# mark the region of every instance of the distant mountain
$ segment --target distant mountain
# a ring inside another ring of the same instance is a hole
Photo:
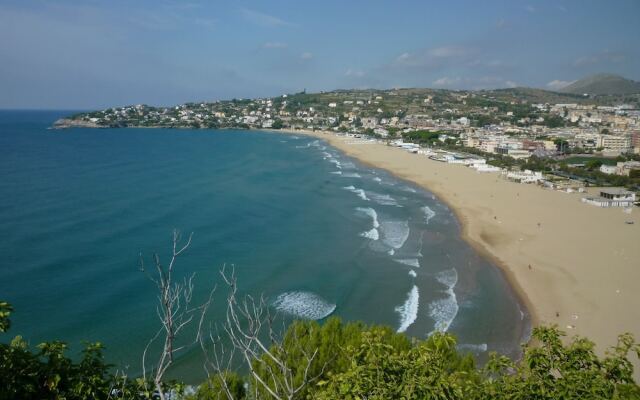
[[[620,95],[640,93],[640,83],[617,75],[607,74],[597,74],[578,80],[559,90],[560,92],[576,94],[609,95]]]

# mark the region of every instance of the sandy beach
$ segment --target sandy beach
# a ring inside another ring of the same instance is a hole
[[[465,239],[500,266],[531,312],[535,324],[556,324],[570,335],[586,336],[595,342],[599,353],[616,343],[618,334],[628,331],[640,338],[640,304],[637,292],[637,284],[640,280],[640,212],[636,209],[628,215],[620,208],[600,208],[580,202],[582,194],[571,194],[543,189],[534,185],[519,184],[507,181],[495,173],[480,173],[460,165],[452,165],[434,161],[423,155],[413,154],[398,148],[328,133],[306,132],[326,140],[335,147],[367,164],[384,169],[424,187],[435,194],[455,211],[462,225]],[[634,221],[633,225],[624,223],[629,220]]]

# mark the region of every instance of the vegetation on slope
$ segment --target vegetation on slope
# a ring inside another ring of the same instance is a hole
[[[640,348],[629,334],[620,336],[618,344],[603,357],[594,354],[594,344],[586,339],[576,338],[564,345],[563,333],[555,328],[536,328],[533,334],[536,345],[524,345],[522,360],[515,362],[494,353],[485,367],[477,367],[472,358],[457,349],[455,338],[448,334],[435,334],[426,340],[411,339],[386,327],[342,322],[335,317],[321,323],[309,321],[294,322],[288,329],[279,347],[286,350],[286,364],[292,367],[289,371],[295,383],[306,383],[295,396],[287,396],[285,389],[275,385],[277,368],[273,368],[273,360],[264,355],[252,366],[269,385],[271,392],[257,384],[256,379],[230,371],[213,375],[193,393],[184,395],[184,385],[169,381],[163,386],[171,398],[199,399],[267,399],[276,398],[317,399],[592,399],[640,399],[640,388],[633,381],[633,367],[628,358],[631,352],[640,356]],[[105,363],[100,344],[87,345],[80,360],[72,360],[65,355],[66,345],[60,342],[42,343],[32,350],[20,337],[16,337],[9,343],[0,343],[0,399],[106,399],[110,398],[149,399],[158,397],[141,379],[130,379],[113,373],[111,366]],[[11,305],[0,301],[0,332],[6,332],[10,325]],[[313,364],[306,365],[307,355],[314,353]],[[314,376],[313,380],[301,382],[305,376]]]

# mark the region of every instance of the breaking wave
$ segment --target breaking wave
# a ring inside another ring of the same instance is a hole
[[[379,240],[379,231],[375,228],[370,229],[372,230],[366,231],[361,233],[360,236],[373,240]]]
[[[296,317],[313,320],[319,320],[325,318],[335,311],[336,305],[328,302],[318,295],[312,292],[300,291],[284,292],[276,297],[272,304],[277,310]]]
[[[377,213],[374,208],[366,207],[357,207],[356,210],[357,212],[365,215],[371,218],[373,223],[373,228],[378,228],[380,225],[378,221],[378,217]]]
[[[361,178],[361,175],[357,174],[359,173],[350,172],[346,172],[348,173],[343,173],[342,176],[346,178]]]
[[[436,300],[429,304],[429,315],[435,322],[434,330],[430,334],[436,331],[442,332],[446,332],[457,315],[459,308],[454,290],[454,288],[458,280],[458,275],[456,270],[453,267],[452,269],[443,271],[436,275],[436,280],[447,288],[445,292],[447,296],[445,298]]]
[[[409,326],[413,324],[417,318],[418,310],[419,298],[419,294],[418,287],[414,285],[408,295],[407,299],[404,304],[395,308],[395,311],[400,314],[400,326],[396,332],[405,332]]]
[[[420,268],[420,264],[418,259],[416,258],[408,258],[404,259],[392,259],[395,261],[402,264],[410,266],[416,268]]]
[[[359,188],[353,187],[355,186],[350,185],[350,186],[343,187],[343,189],[350,191],[356,194],[363,200],[368,201],[369,199],[366,195],[364,190]]]
[[[425,223],[427,223],[428,225],[429,222],[436,214],[431,208],[427,206],[424,206],[420,209],[424,212],[425,216]]]
[[[382,194],[374,192],[369,192],[369,196],[373,199],[372,200],[379,204],[383,205],[387,205],[399,207],[402,207],[394,198],[387,194]]]
[[[377,216],[377,212],[372,208],[358,207],[356,209],[357,213],[371,218],[373,227],[368,231],[361,233],[360,236],[374,240],[379,240],[379,232],[378,230],[379,224]]]
[[[408,274],[412,277],[414,277],[414,279],[417,275],[415,271],[414,270],[410,270]]]

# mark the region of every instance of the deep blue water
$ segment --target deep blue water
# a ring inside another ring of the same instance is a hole
[[[201,300],[216,283],[219,288],[207,322],[220,321],[224,295],[218,271],[222,265],[234,265],[242,293],[265,296],[285,315],[319,318],[332,313],[345,319],[388,324],[422,339],[435,329],[447,329],[458,336],[462,346],[481,356],[492,349],[514,356],[528,325],[526,316],[500,272],[460,239],[460,228],[451,211],[430,193],[381,171],[367,168],[313,138],[263,132],[159,129],[47,130],[54,120],[68,113],[54,112],[1,111],[0,122],[0,297],[16,307],[11,334],[21,334],[33,344],[43,340],[62,339],[79,349],[81,340],[105,342],[109,360],[138,372],[143,347],[159,326],[155,311],[156,296],[153,285],[137,267],[141,252],[149,266],[156,251],[166,263],[174,227],[193,235],[192,245],[178,262],[177,271],[182,276],[197,273],[195,301]],[[201,370],[195,350],[182,356],[176,375],[195,377]]]

